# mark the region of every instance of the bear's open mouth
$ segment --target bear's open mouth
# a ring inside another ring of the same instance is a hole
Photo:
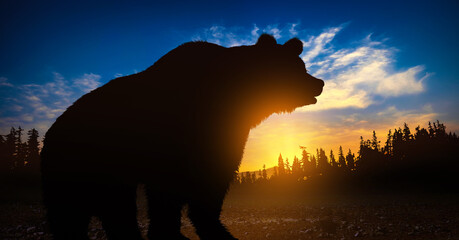
[[[320,96],[323,90],[323,87],[320,88],[314,92],[313,93],[311,98],[310,96],[310,98],[312,102],[311,104],[315,104],[317,101],[317,97]]]

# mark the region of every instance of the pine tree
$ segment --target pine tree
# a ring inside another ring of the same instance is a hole
[[[283,159],[281,154],[280,153],[278,160],[278,174],[280,175],[284,175],[285,173],[285,168]]]
[[[355,155],[353,154],[352,153],[350,148],[349,151],[346,157],[346,159],[347,165],[350,170],[353,170],[354,169]]]
[[[6,169],[3,171],[7,172],[11,172],[13,169],[15,164],[16,154],[16,141],[17,143],[16,136],[16,130],[13,126],[10,130],[10,133],[6,135],[5,143],[4,148],[5,160],[4,158],[5,164],[1,165],[5,165]]]
[[[29,130],[27,134],[28,134],[27,147],[27,151],[26,166],[35,172],[38,172],[39,168],[39,159],[40,161],[39,152],[39,142],[38,137],[39,139],[39,134],[37,130],[33,128],[33,129]]]
[[[336,161],[335,157],[333,153],[333,150],[330,150],[330,163],[332,167],[336,167],[337,164]]]
[[[430,137],[430,138],[434,138],[435,134],[435,131],[433,127],[432,128],[432,124],[429,120],[428,127],[428,129]],[[435,126],[435,123],[434,124]]]
[[[378,141],[375,131],[373,131],[373,137],[371,143],[371,147],[374,151],[375,150],[379,151],[380,147],[380,141]]]
[[[401,128],[397,128],[399,129],[394,129],[394,133],[392,137],[392,152],[393,160],[397,162],[398,162],[404,158],[404,145],[403,136]]]
[[[436,135],[439,137],[443,140],[445,140],[447,137],[446,128],[444,124],[439,122],[439,120],[437,120],[437,130]]]
[[[1,135],[0,136],[0,174],[3,173],[10,171],[9,170],[9,164],[7,160],[6,147],[6,142],[5,138]]]
[[[409,128],[407,124],[405,123],[404,122],[403,137],[403,141],[407,142],[411,140],[412,138],[412,136]],[[435,123],[434,124],[435,126]]]
[[[15,150],[16,150],[15,156],[14,165],[16,171],[22,171],[25,166],[27,155],[27,144],[23,142],[22,141],[22,137],[24,129],[23,129],[19,126],[17,130],[16,131],[16,146]]]
[[[301,162],[302,170],[305,175],[307,175],[308,169],[309,168],[311,164],[309,158],[309,154],[306,150],[306,147],[302,147],[300,146],[301,149],[303,149],[302,154]]]
[[[254,171],[251,175],[251,183],[255,183],[257,178],[256,179],[256,174]]]
[[[329,168],[328,159],[326,155],[325,152],[321,147],[318,151],[318,158],[317,156],[318,167],[322,173],[327,170],[328,166]]]
[[[265,164],[263,165],[262,178],[266,180],[267,178],[267,172],[265,166]]]
[[[291,174],[291,166],[290,166],[288,158],[286,158],[285,163],[285,173],[287,174]]]
[[[317,167],[317,163],[316,158],[313,154],[311,160],[311,169],[313,173]]]
[[[385,141],[385,145],[383,149],[383,153],[389,156],[392,156],[392,138],[391,129],[389,129],[386,142]]]
[[[346,165],[345,158],[343,153],[342,146],[339,147],[339,152],[338,159],[339,167],[342,168],[346,167]]]
[[[245,177],[246,183],[253,183],[252,178],[252,177],[249,171],[248,170],[245,174]]]
[[[294,158],[292,165],[292,174],[297,178],[301,176],[301,165],[298,158],[295,155]]]
[[[241,178],[240,176],[241,180],[241,184],[245,184],[247,181],[247,180],[244,173],[241,173]]]

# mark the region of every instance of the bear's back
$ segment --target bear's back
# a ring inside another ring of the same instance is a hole
[[[89,146],[96,146],[101,150],[105,146],[111,151],[117,151],[134,152],[138,149],[145,148],[173,141],[178,145],[181,138],[177,138],[177,134],[181,134],[183,139],[196,133],[196,122],[192,122],[196,114],[198,105],[205,105],[206,101],[200,95],[202,86],[208,85],[210,67],[215,59],[227,49],[214,44],[203,42],[190,42],[182,45],[166,54],[153,65],[144,71],[139,73],[114,79],[103,86],[81,97],[61,115],[47,132],[45,138],[45,146],[57,148],[68,147],[67,151],[74,149],[83,149]],[[136,141],[137,145],[127,145],[126,141]],[[154,132],[155,136],[147,136]],[[162,139],[159,142],[153,139]]]

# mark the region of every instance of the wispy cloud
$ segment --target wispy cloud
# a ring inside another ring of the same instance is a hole
[[[279,29],[277,24],[275,25],[269,25],[265,27],[267,28],[264,28],[263,32],[266,33],[270,34],[276,38],[277,39],[281,38],[283,33],[284,32],[280,29]]]
[[[326,82],[323,93],[320,97],[316,105],[304,107],[302,110],[321,110],[333,108],[366,108],[378,101],[374,100],[379,97],[387,98],[420,93],[425,91],[425,81],[430,75],[424,71],[424,67],[420,65],[411,67],[405,70],[395,70],[395,53],[397,49],[386,46],[381,42],[371,40],[370,35],[364,38],[357,47],[336,49],[326,47],[339,32],[341,28],[331,28],[334,30],[327,30],[316,37],[312,37],[309,42],[312,50],[306,49],[303,58],[305,61],[310,59],[310,72],[314,75],[327,81]],[[323,39],[319,41],[315,39]]]
[[[301,58],[307,63],[309,63],[313,60],[320,54],[328,53],[332,50],[325,47],[333,40],[336,35],[342,28],[343,27],[334,27],[326,30],[317,36],[310,36],[308,41],[307,42],[303,42],[303,44],[306,49],[302,55],[301,54]]]
[[[288,30],[289,34],[290,32],[290,37],[294,37],[298,35],[298,32],[296,28],[299,24],[298,23],[294,23],[292,24],[291,24],[289,29]]]
[[[74,79],[68,80],[59,73],[53,72],[50,80],[41,84],[28,84],[14,85],[10,84],[5,80],[0,80],[0,87],[0,91],[5,90],[7,87],[9,91],[0,97],[0,130],[2,133],[7,132],[11,126],[21,126],[24,128],[36,128],[43,134],[58,116],[79,97],[85,93],[99,86],[100,82],[101,76],[93,73],[88,74],[84,74],[80,77]]]
[[[214,43],[216,44],[230,47],[235,46],[244,45],[248,45],[252,44],[256,41],[258,34],[258,29],[255,24],[251,32],[245,32],[244,29],[236,27],[232,28],[228,28],[223,26],[218,25],[214,25],[209,28],[204,29],[191,38],[194,41],[200,41],[200,40]],[[244,33],[244,37],[240,36]]]
[[[298,37],[303,40],[304,50],[301,56],[311,74],[327,81],[324,90],[317,104],[304,107],[297,111],[314,111],[330,109],[355,108],[367,108],[376,103],[378,98],[389,98],[425,92],[425,82],[429,75],[421,64],[404,70],[397,70],[395,66],[396,61],[395,56],[397,49],[384,44],[385,39],[379,40],[373,40],[371,34],[357,40],[352,47],[342,47],[338,49],[333,45],[333,40],[344,29],[346,24],[327,28],[317,34],[309,34],[300,28],[301,24],[295,23],[281,25],[275,24],[262,27],[255,25],[250,29],[239,27],[226,27],[215,25],[201,31],[195,35],[194,40],[204,40],[229,47],[237,45],[247,45],[254,44],[261,33],[267,33],[271,34],[282,42],[292,37]]]
[[[13,87],[14,85],[7,81],[9,80],[5,77],[0,77],[0,88],[1,86],[6,87]]]
[[[227,27],[219,25],[214,25],[208,28],[202,29],[191,38],[195,41],[201,40],[217,44],[228,47],[238,46],[243,45],[251,45],[255,44],[259,36],[263,33],[267,33],[273,35],[277,39],[296,36],[298,33],[296,28],[298,24],[292,23],[281,27],[277,24],[268,25],[264,27],[260,28],[258,25],[254,24],[252,28],[248,29],[243,27]]]
[[[96,74],[91,73],[89,74],[85,74],[81,77],[74,80],[73,84],[77,87],[81,89],[82,91],[87,92],[91,91],[98,87],[100,84],[100,80],[101,76]]]

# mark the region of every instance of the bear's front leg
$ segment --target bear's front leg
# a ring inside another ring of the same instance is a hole
[[[114,184],[94,184],[98,190],[98,193],[90,196],[94,197],[97,204],[96,216],[98,216],[102,222],[102,225],[107,235],[107,239],[112,240],[122,240],[127,239],[138,240],[142,239],[137,220],[136,189],[136,185]]]
[[[232,236],[221,222],[220,219],[220,214],[222,209],[223,201],[229,186],[221,187],[222,188],[217,187],[207,193],[202,193],[198,196],[193,197],[189,204],[189,208],[188,215],[194,226],[195,226],[197,235],[199,236],[201,240],[238,240]]]
[[[150,240],[157,239],[183,240],[187,240],[189,239],[182,235],[180,231],[181,225],[181,211],[185,201],[182,199],[169,193],[159,191],[150,185],[146,185],[146,193],[148,201],[148,213],[150,220],[148,232],[148,237]]]

